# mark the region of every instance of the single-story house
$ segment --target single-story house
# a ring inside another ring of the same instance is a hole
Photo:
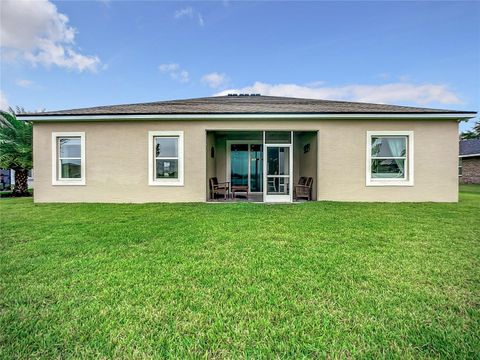
[[[413,201],[457,202],[458,198],[458,122],[476,116],[474,112],[339,101],[333,101],[240,94],[231,94],[227,96],[86,108],[19,115],[18,119],[32,121],[34,137],[35,202],[192,202],[246,200],[269,202],[291,202],[298,199],[315,200],[388,202]]]
[[[461,140],[459,144],[459,175],[460,183],[465,184],[480,184],[480,139],[471,139],[467,140]]]

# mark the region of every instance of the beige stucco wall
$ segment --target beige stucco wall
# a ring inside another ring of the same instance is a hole
[[[163,202],[205,201],[207,194],[207,168],[209,173],[220,171],[211,161],[207,162],[207,130],[291,130],[318,131],[317,142],[317,165],[316,194],[318,200],[362,201],[458,201],[458,180],[457,175],[458,147],[457,122],[450,120],[435,121],[431,120],[406,121],[398,120],[323,120],[313,121],[249,120],[197,121],[121,121],[116,122],[34,123],[35,202]],[[414,131],[414,187],[367,187],[365,183],[366,131],[399,130]],[[148,131],[184,131],[185,155],[184,160],[184,186],[178,187],[148,186]],[[51,132],[84,131],[86,135],[86,186],[52,186]],[[216,148],[216,155],[221,156],[221,149]],[[213,140],[209,138],[209,146]]]
[[[209,186],[208,179],[209,179],[215,176],[216,172],[216,164],[215,157],[217,156],[215,146],[215,138],[214,133],[210,132],[208,132],[206,142],[207,140],[207,145],[206,154],[207,158],[206,163],[206,187],[207,195],[209,190]],[[212,155],[211,151],[213,147],[213,153]]]

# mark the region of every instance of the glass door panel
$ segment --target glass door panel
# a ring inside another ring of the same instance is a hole
[[[261,144],[251,144],[250,147],[250,192],[262,192],[263,188],[263,150]]]
[[[268,146],[267,149],[267,176],[289,175],[289,163],[290,157],[289,159],[290,147],[272,147]]]
[[[231,144],[231,175],[230,177],[231,181],[231,185],[248,185],[248,163],[249,151],[248,144]]]

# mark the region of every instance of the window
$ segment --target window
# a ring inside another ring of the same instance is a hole
[[[265,143],[268,144],[290,144],[292,141],[291,136],[292,138],[292,132],[290,131],[266,131],[265,134]]]
[[[413,186],[413,132],[409,131],[382,131],[384,132],[369,131],[367,134],[367,163],[366,186]]]
[[[463,162],[462,160],[464,159],[460,158],[459,157],[458,171],[458,175],[460,178],[463,174]]]
[[[149,138],[149,185],[178,186],[183,186],[183,132],[173,131],[149,131]]]
[[[85,185],[85,132],[56,132],[52,134],[52,185]]]

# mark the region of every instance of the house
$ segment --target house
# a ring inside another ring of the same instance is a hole
[[[11,169],[0,169],[0,190],[2,191],[9,190],[13,189],[13,188],[15,184],[15,170]],[[28,173],[28,177],[27,181],[29,190],[33,188],[33,171],[29,169]]]
[[[461,140],[459,144],[459,179],[460,183],[465,184],[480,184],[480,139],[472,139],[468,140]]]
[[[0,191],[10,190],[11,188],[12,183],[11,178],[11,170],[9,169],[0,169]]]
[[[296,200],[295,192],[307,188],[311,200],[388,202],[409,201],[457,202],[458,197],[458,121],[474,117],[476,112],[445,110],[377,104],[264,96],[256,94],[231,94],[227,96],[97,107],[19,115],[19,119],[33,121],[34,142],[35,202],[204,202],[212,199],[211,182],[225,185],[227,193],[217,199],[243,199],[267,202],[290,202]],[[296,187],[300,181],[304,187]]]

